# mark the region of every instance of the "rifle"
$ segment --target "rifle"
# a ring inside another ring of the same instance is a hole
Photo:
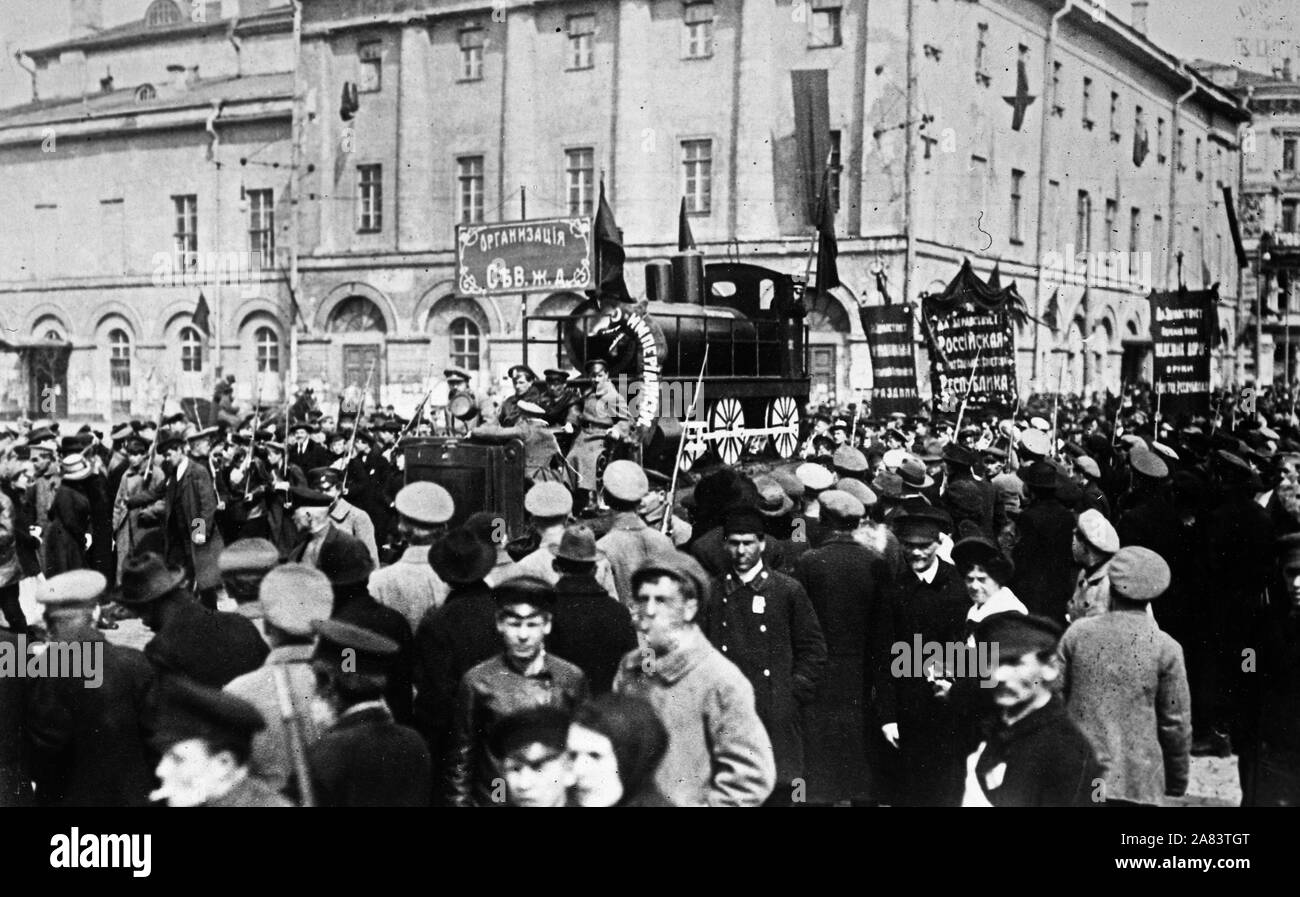
[[[372,360],[357,411],[345,456],[343,472],[340,488],[340,496],[346,493],[347,480],[351,461],[354,453],[356,437],[362,421],[365,405],[377,360],[377,357]]]
[[[260,417],[262,393],[262,386],[259,381],[257,400],[252,423],[252,431],[249,444],[247,448],[246,455],[239,468],[243,478],[242,487],[242,497],[247,498],[249,489],[248,476],[255,450],[258,430],[260,425]]]
[[[686,441],[685,428],[680,439],[667,498],[668,505],[661,526],[661,533],[667,535],[672,525],[673,511],[677,482]],[[686,422],[690,422],[695,414],[696,404],[702,392],[703,379],[707,365],[709,347],[706,341],[704,355],[693,395],[687,411]]]
[[[298,786],[302,806],[311,808],[315,804],[314,793],[306,756],[306,740],[304,736],[302,721],[293,705],[286,671],[283,665],[273,664],[269,668],[275,685],[281,717],[285,725],[291,759]]]
[[[164,390],[162,402],[160,408],[158,419],[155,428],[155,434],[146,458],[144,482],[148,483],[151,477],[153,464],[156,458],[156,452],[158,443],[161,433],[163,419],[165,415],[165,406],[167,398],[167,391]]]

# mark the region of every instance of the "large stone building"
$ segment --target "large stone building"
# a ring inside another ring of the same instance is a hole
[[[0,268],[21,359],[39,354],[25,346],[42,338],[40,305],[63,310],[73,363],[102,392],[109,386],[114,344],[100,323],[109,300],[136,313],[135,371],[172,357],[184,368],[183,330],[198,290],[149,285],[152,251],[185,233],[171,208],[177,196],[198,195],[198,249],[233,249],[229,235],[252,231],[243,198],[252,189],[272,189],[281,249],[296,228],[297,328],[284,279],[265,274],[248,297],[225,285],[214,304],[212,349],[249,395],[261,357],[258,340],[275,336],[278,370],[329,389],[360,381],[374,365],[380,400],[409,406],[448,362],[476,370],[481,391],[497,388],[505,368],[520,356],[520,301],[459,296],[454,283],[455,224],[517,219],[526,196],[528,217],[592,213],[602,177],[627,245],[630,287],[642,290],[642,263],[674,249],[678,204],[685,195],[696,240],[710,259],[740,258],[785,271],[803,271],[810,241],[797,202],[790,71],[824,68],[828,77],[842,287],[810,298],[810,359],[817,395],[848,401],[870,385],[870,367],[856,306],[880,301],[871,269],[882,267],[894,302],[939,289],[969,256],[978,272],[1016,282],[1037,318],[1057,316],[1059,335],[1037,325],[1018,334],[1023,389],[1111,390],[1149,370],[1148,290],[1209,276],[1221,283],[1223,328],[1235,333],[1237,279],[1221,185],[1236,185],[1241,103],[1096,5],[1066,0],[873,0],[872,4],[832,0],[553,0],[307,0],[295,59],[290,6],[275,3],[233,25],[243,49],[226,41],[233,9],[205,24],[150,27],[142,4],[139,69],[113,59],[113,82],[130,91],[168,60],[146,41],[190,40],[199,69],[186,121],[147,138],[120,136],[138,109],[105,109],[107,127],[75,151],[91,154],[78,176],[75,156],[40,154],[41,116],[62,114],[70,121],[113,97],[67,95],[0,115],[0,164],[21,166],[10,205],[38,233],[48,204],[68,203],[67,222],[113,220],[95,172],[113,171],[143,192],[129,209],[137,284],[117,272],[81,286],[57,254],[5,259]],[[68,65],[84,91],[107,72],[106,33],[31,52],[38,85]],[[222,97],[220,83],[250,91],[220,107],[216,166],[206,158],[211,100]],[[297,64],[297,203],[282,205],[294,151],[288,98]],[[20,408],[37,381],[16,361],[6,408]],[[564,292],[529,297],[530,312],[564,312],[580,298]],[[110,413],[104,397],[73,389],[74,411]],[[267,105],[257,124],[232,118],[239,101]],[[278,310],[280,320],[250,334],[247,323]],[[43,182],[34,173],[53,161],[69,170]]]

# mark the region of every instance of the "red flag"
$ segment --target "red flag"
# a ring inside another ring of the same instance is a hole
[[[200,292],[198,302],[195,310],[192,316],[192,324],[206,336],[210,336],[210,315],[208,305],[202,292]]]
[[[621,234],[615,222],[612,209],[606,198],[602,179],[600,186],[598,209],[595,224],[595,235],[597,242],[597,263],[598,281],[596,290],[597,294],[615,295],[620,301],[630,302],[631,298],[625,282],[623,269],[625,253],[621,240]]]
[[[834,230],[834,206],[830,199],[828,170],[823,177],[819,208],[819,220],[818,229],[820,237],[818,248],[816,285],[819,293],[841,285],[837,264],[838,248]]]
[[[678,252],[696,249],[696,244],[692,233],[687,215],[686,202],[685,196],[681,201],[679,217]]]

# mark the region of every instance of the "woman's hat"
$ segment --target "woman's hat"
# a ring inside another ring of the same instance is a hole
[[[445,537],[431,545],[428,554],[428,560],[435,573],[445,582],[452,585],[464,585],[482,580],[495,566],[497,555],[496,549],[490,544],[479,539],[463,526],[449,532]]]

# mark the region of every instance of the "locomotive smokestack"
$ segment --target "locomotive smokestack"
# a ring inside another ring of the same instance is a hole
[[[672,257],[673,293],[678,302],[694,305],[705,305],[704,255],[697,251],[687,251],[676,254]]]
[[[651,301],[666,302],[673,302],[673,264],[667,259],[652,259],[645,265],[647,298]]]

